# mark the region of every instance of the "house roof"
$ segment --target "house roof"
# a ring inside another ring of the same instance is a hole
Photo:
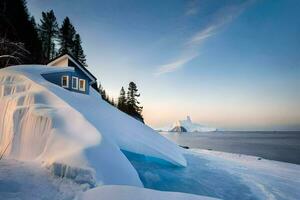
[[[72,61],[76,66],[77,67],[89,78],[91,79],[92,83],[96,82],[97,79],[85,66],[73,56],[71,54],[67,53],[65,54],[63,54],[58,56],[54,58],[50,61],[49,62],[47,65],[48,66],[55,66],[55,64],[62,60],[67,58],[68,59]]]

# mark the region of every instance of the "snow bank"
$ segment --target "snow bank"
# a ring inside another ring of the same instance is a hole
[[[173,192],[165,192],[148,189],[134,187],[128,186],[102,186],[87,191],[82,194],[78,196],[78,200],[105,200],[109,199],[118,200],[154,200],[152,199],[159,200],[171,200],[169,199],[176,200],[214,200],[215,198],[206,197],[202,196],[183,193]]]
[[[26,162],[9,159],[10,160],[2,159],[0,162],[0,200],[41,200],[39,199],[48,200],[61,200],[74,199],[79,191],[83,191],[85,189],[80,185],[76,184],[68,179],[63,179],[54,177],[50,175],[48,171],[41,167],[39,163],[31,162]]]
[[[36,160],[41,161],[51,168],[55,174],[74,178],[92,185],[96,184],[114,184],[142,186],[137,173],[120,149],[165,160],[173,164],[185,166],[186,162],[179,147],[161,136],[150,128],[114,108],[102,100],[99,94],[92,90],[90,95],[86,95],[68,91],[45,80],[40,74],[69,70],[73,68],[62,68],[39,66],[16,66],[0,70],[0,153],[7,147],[5,156],[22,160]]]
[[[66,174],[74,173],[74,169],[78,172],[89,172],[89,179],[84,180],[91,185],[97,181],[100,184],[126,184],[138,186],[143,186],[136,172],[125,156],[123,155],[118,146],[101,135],[98,130],[94,127],[77,111],[44,87],[11,69],[1,70],[0,79],[0,131],[1,135],[0,140],[1,153],[7,146],[6,155],[7,157],[23,160],[37,160],[41,161],[52,169],[56,169],[50,165],[59,165],[67,171],[61,173]],[[35,68],[24,67],[24,71],[31,70]],[[108,155],[115,159],[107,159]],[[52,171],[58,176],[57,170]],[[82,174],[77,175],[82,177]]]
[[[172,129],[171,127],[170,131],[172,130],[177,132],[177,130],[182,130],[182,128],[188,132],[212,132],[218,130],[215,128],[208,127],[192,122],[191,118],[188,115],[186,120],[179,120],[173,124]]]

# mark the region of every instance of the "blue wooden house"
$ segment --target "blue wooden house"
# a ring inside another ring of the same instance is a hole
[[[94,83],[96,83],[96,77],[90,72],[87,69],[84,65],[75,59],[72,55],[68,54],[64,54],[55,58],[46,65],[48,66],[52,66],[65,68],[69,66],[71,70],[63,70],[59,72],[55,72],[46,74],[43,74],[43,77],[47,80],[66,89],[71,91],[85,94],[89,94],[90,86]]]

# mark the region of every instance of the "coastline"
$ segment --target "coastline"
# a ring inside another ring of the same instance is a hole
[[[159,133],[163,136],[171,140],[179,145],[183,147],[194,149],[201,149],[208,150],[253,156],[260,157],[266,159],[273,160],[290,163],[300,164],[300,157],[296,155],[300,155],[300,131],[278,131],[274,132],[268,131],[227,131],[225,132],[221,131],[216,132],[210,132],[188,133],[160,132]]]

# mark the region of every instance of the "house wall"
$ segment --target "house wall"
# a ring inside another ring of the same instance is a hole
[[[75,68],[74,72],[70,71],[62,72],[53,72],[55,73],[42,74],[42,75],[46,80],[59,86],[62,87],[62,78],[63,76],[67,76],[69,77],[68,88],[63,88],[65,89],[76,92],[85,94],[89,94],[89,92],[90,86],[89,88],[90,82],[83,73],[79,70]],[[79,79],[83,79],[86,80],[85,88],[85,92],[79,90]],[[78,77],[78,89],[73,89],[72,86],[72,77]]]

